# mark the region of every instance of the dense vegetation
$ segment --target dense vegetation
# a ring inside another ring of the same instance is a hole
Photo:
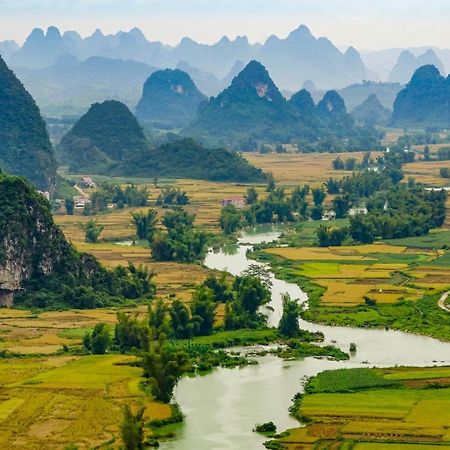
[[[334,91],[327,92],[319,104],[315,106],[310,94],[304,90],[294,95],[288,103],[282,95],[264,67],[256,61],[251,61],[246,67],[233,81],[230,87],[204,105],[195,120],[184,130],[184,134],[192,136],[220,145],[230,145],[236,149],[251,150],[258,143],[282,144],[292,142],[298,143],[300,148],[309,150],[326,149],[341,142],[349,150],[373,147],[377,145],[378,135],[372,130],[364,130],[355,126],[351,117],[346,111],[342,98]]]
[[[152,258],[158,261],[168,261],[191,262],[198,261],[204,256],[208,240],[208,236],[205,232],[194,229],[193,223],[195,216],[189,214],[179,206],[164,215],[162,222],[166,230],[154,234],[151,239]]]
[[[142,157],[122,166],[114,167],[112,172],[118,174],[137,176],[156,176],[186,178],[203,179],[217,181],[234,181],[247,182],[264,180],[264,173],[250,164],[241,156],[222,148],[208,148],[191,139],[184,139],[164,144],[151,150]]]
[[[441,227],[444,223],[446,215],[446,205],[447,195],[445,191],[428,191],[423,186],[417,185],[411,186],[399,185],[384,193],[380,193],[372,197],[367,203],[368,212],[366,215],[358,214],[350,219],[350,233],[353,239],[358,242],[371,243],[378,237],[385,239],[401,238],[411,236],[420,236],[428,233],[430,229]]]
[[[351,113],[354,118],[359,122],[367,126],[386,125],[389,120],[391,115],[391,111],[384,107],[376,95],[377,94],[372,94],[362,103],[353,109]]]
[[[399,126],[418,126],[446,128],[450,125],[450,112],[448,108],[448,104],[450,96],[450,80],[442,76],[434,65],[427,65],[420,68],[415,72],[408,85],[398,95],[394,104],[394,108],[392,118],[392,125]]]
[[[148,149],[148,143],[141,128],[136,119],[126,106],[122,102],[112,100],[92,105],[87,113],[82,116],[62,139],[58,148],[58,158],[61,163],[68,164],[71,171],[76,172],[85,171],[93,173],[105,170],[110,162],[127,161],[133,160]]]
[[[119,267],[111,271],[102,267],[95,258],[90,255],[78,253],[66,240],[61,231],[54,223],[47,200],[39,194],[22,178],[0,175],[0,229],[2,230],[0,244],[0,272],[4,274],[2,289],[8,284],[8,273],[19,271],[20,275],[12,280],[15,304],[29,307],[48,308],[70,307],[79,308],[92,308],[124,303],[128,299],[152,298],[155,290],[152,280],[152,274],[145,269],[133,266]]]
[[[187,73],[180,70],[167,69],[154,72],[147,80],[144,85],[142,97],[139,102],[136,108],[136,115],[141,122],[149,122],[157,128],[165,128],[169,129],[182,127],[186,125],[194,118],[199,106],[206,98],[197,88],[191,78]]]
[[[53,192],[56,181],[56,165],[51,144],[47,133],[45,124],[33,99],[0,56],[0,168],[14,174],[26,176],[39,190]]]
[[[195,178],[219,181],[237,181],[246,182],[263,180],[264,173],[250,164],[242,157],[223,148],[207,148],[191,139],[183,139],[167,142],[157,147],[151,147],[136,119],[124,104],[116,101],[108,101],[101,104],[94,104],[89,110],[62,139],[58,149],[59,162],[69,165],[69,171],[76,173],[83,172],[122,176]]]

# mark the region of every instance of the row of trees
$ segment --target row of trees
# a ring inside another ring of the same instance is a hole
[[[232,205],[228,205],[223,208],[221,213],[220,224],[225,234],[232,234],[244,226],[249,225],[278,222],[292,222],[298,220],[306,220],[310,218],[314,220],[320,220],[324,213],[323,204],[326,198],[327,193],[324,187],[312,189],[306,185],[295,188],[290,196],[287,196],[283,188],[278,188],[273,184],[269,183],[268,188],[268,194],[265,199],[260,199],[256,190],[252,187],[247,190],[246,199],[247,207],[243,210],[238,210]],[[308,195],[312,196],[312,206],[308,201]]]

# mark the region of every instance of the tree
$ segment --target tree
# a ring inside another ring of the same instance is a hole
[[[192,321],[188,308],[179,300],[177,299],[172,302],[169,312],[171,320],[171,324],[174,336],[178,339],[190,339],[197,334],[200,327],[198,318]]]
[[[343,241],[347,238],[348,234],[348,228],[327,227],[322,225],[316,230],[316,234],[318,238],[319,246],[323,247],[334,246],[341,246]]]
[[[227,205],[222,208],[221,212],[220,223],[222,229],[226,235],[230,235],[234,233],[241,228],[242,224],[242,213],[236,209],[234,205]]]
[[[275,190],[276,186],[275,179],[272,173],[268,173],[267,176],[267,184],[266,191],[268,192],[272,192]]]
[[[184,350],[177,349],[176,347],[169,347],[165,342],[163,334],[159,339],[151,345],[149,352],[144,353],[142,361],[144,372],[144,377],[148,378],[148,383],[151,389],[153,397],[157,400],[167,403],[172,399],[173,394],[173,390],[179,380],[186,369],[188,361],[188,356]]]
[[[311,208],[311,219],[314,220],[321,220],[323,216],[324,210],[322,206],[315,206]]]
[[[74,202],[73,198],[66,198],[64,202],[67,215],[68,215],[72,216],[74,213]]]
[[[104,228],[104,225],[99,225],[96,219],[91,219],[84,225],[85,235],[85,240],[86,242],[95,243],[99,240],[98,239]]]
[[[111,344],[111,339],[108,327],[105,323],[97,323],[94,328],[91,337],[91,349],[93,354],[105,354],[107,350]]]
[[[270,292],[258,278],[251,276],[245,276],[243,277],[237,277],[235,283],[237,294],[237,299],[244,310],[252,316],[256,315],[257,311],[261,306],[269,301],[271,297]]]
[[[191,307],[191,313],[192,317],[199,320],[199,328],[196,334],[200,336],[204,336],[211,335],[213,332],[215,317],[216,304],[214,300],[214,294],[210,289],[204,286],[200,286],[196,291],[193,296]]]
[[[350,209],[351,204],[350,200],[348,196],[337,196],[333,199],[332,203],[333,205],[333,209],[336,215],[336,218],[343,218],[347,216],[348,212]]]
[[[446,167],[442,167],[444,168],[440,168],[440,176],[443,178],[450,178],[450,169]]]
[[[251,187],[247,189],[247,190],[245,198],[246,199],[246,203],[250,205],[257,203],[258,198],[258,194],[255,188],[253,187]]]
[[[350,218],[350,234],[353,240],[364,244],[368,244],[372,243],[375,239],[376,235],[376,228],[374,224],[370,218],[367,220],[364,215],[358,214]]]
[[[332,161],[332,165],[335,171],[336,170],[344,170],[345,166],[344,162],[341,160],[339,156],[337,158]]]
[[[424,149],[424,159],[425,161],[429,161],[431,160],[431,156],[430,149],[428,145],[426,145]]]
[[[132,218],[132,222],[136,229],[136,235],[138,239],[143,240],[147,240],[152,243],[155,234],[157,230],[157,211],[153,209],[149,209],[146,214],[142,212],[137,212],[131,213]]]
[[[144,417],[145,408],[141,407],[137,412],[135,416],[128,405],[126,405],[123,410],[123,418],[121,428],[122,441],[126,450],[142,450],[144,447]]]
[[[289,338],[297,337],[300,333],[299,319],[302,309],[300,305],[297,300],[293,300],[287,292],[282,295],[283,313],[278,326],[279,333],[284,337]]]
[[[323,203],[326,197],[326,191],[325,191],[322,186],[321,188],[317,188],[312,190],[313,201],[315,206],[318,207],[322,206]]]

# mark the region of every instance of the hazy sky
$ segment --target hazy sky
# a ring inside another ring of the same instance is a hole
[[[202,42],[216,42],[223,34],[231,37],[246,34],[252,42],[262,42],[271,34],[283,36],[301,24],[306,24],[315,35],[328,37],[338,45],[353,45],[360,49],[430,45],[450,48],[450,0],[0,0],[0,40],[14,39],[21,43],[34,27],[46,28],[50,25],[56,25],[62,30],[76,30],[83,35],[91,34],[96,28],[101,28],[106,34],[139,26],[150,40],[159,40],[174,45],[185,35]]]

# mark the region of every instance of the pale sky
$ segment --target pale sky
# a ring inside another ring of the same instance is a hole
[[[252,42],[263,42],[271,33],[282,37],[301,24],[307,25],[316,36],[326,36],[339,46],[352,45],[361,50],[368,49],[430,45],[450,49],[450,0],[0,0],[0,40],[13,39],[21,43],[34,27],[46,28],[55,24],[61,31],[76,30],[83,36],[90,34],[98,27],[105,33],[114,33],[120,30],[127,31],[135,26],[139,27],[150,40],[158,40],[170,44],[176,44],[183,36],[188,36],[200,42],[213,43],[225,34],[231,38],[246,34]]]

